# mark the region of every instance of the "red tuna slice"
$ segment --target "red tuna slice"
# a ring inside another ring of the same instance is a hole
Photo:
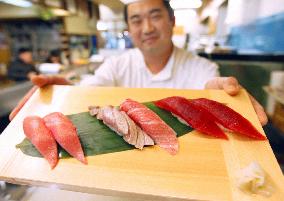
[[[156,144],[157,144],[162,148],[169,152],[171,155],[175,155],[177,153],[178,149],[178,142],[175,131],[170,127],[155,113],[144,105],[130,99],[127,99],[120,105],[120,109],[125,112],[126,112],[129,117],[142,128],[142,130],[152,138]]]
[[[214,121],[214,118],[205,110],[192,104],[190,101],[185,98],[177,96],[172,96],[174,97],[170,97],[157,101],[154,102],[156,106],[157,106],[168,111],[181,118],[191,126],[195,129],[205,134],[219,138],[226,139],[228,139],[224,132],[220,129]]]
[[[215,118],[216,122],[229,129],[233,131],[244,135],[251,138],[258,140],[266,140],[266,137],[261,134],[248,120],[238,113],[229,107],[221,103],[211,100],[204,98],[198,98],[200,99],[195,99],[190,101],[193,105],[199,106],[203,108],[212,114]]]
[[[48,128],[47,128],[43,119],[37,116],[29,116],[24,119],[23,124],[23,129],[26,136],[32,143],[46,160],[47,160],[51,167],[53,169],[56,165],[58,161],[58,156],[57,145],[55,140],[52,134]]]
[[[72,156],[79,160],[80,161],[85,164],[87,164],[87,162],[82,149],[81,144],[78,137],[76,129],[72,122],[64,115],[63,114],[58,112],[54,112],[47,115],[43,118],[48,129],[49,129],[56,140],[61,146],[63,148]]]

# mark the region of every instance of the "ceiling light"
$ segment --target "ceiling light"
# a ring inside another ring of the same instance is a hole
[[[120,0],[122,3],[127,4],[133,3],[138,1],[140,0]]]
[[[21,7],[31,7],[32,5],[32,3],[28,1],[24,0],[0,0],[0,2],[1,2],[5,3],[10,4]]]
[[[109,28],[108,27],[107,23],[100,20],[98,20],[97,25],[97,30],[101,31],[105,31]]]
[[[192,9],[201,7],[202,3],[202,1],[200,0],[171,0],[170,3],[171,7],[174,9],[187,9],[191,8]]]

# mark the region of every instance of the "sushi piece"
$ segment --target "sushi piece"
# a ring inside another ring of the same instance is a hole
[[[128,116],[148,135],[154,140],[154,142],[162,148],[169,152],[170,154],[174,155],[177,153],[178,149],[178,142],[175,131],[164,122],[158,115],[148,108],[142,104],[130,99],[126,99],[120,106],[121,111],[125,111]]]
[[[121,111],[122,114],[127,122],[128,128],[128,132],[123,134],[123,139],[130,144],[135,145],[136,145],[138,138],[138,132],[141,133],[138,130],[139,127],[135,124],[133,120],[131,120],[127,114],[123,111]],[[138,145],[137,147],[141,147],[140,148],[142,147]],[[140,131],[142,132],[141,128]],[[139,141],[138,144],[140,144]]]
[[[132,132],[136,132],[137,133],[137,137],[135,145],[135,147],[141,149],[146,145],[154,145],[154,142],[152,138],[148,135],[137,125],[135,123],[124,111],[120,111],[125,117],[127,121],[129,128],[129,132],[128,134],[123,136],[123,137],[127,142],[127,140],[129,136],[131,141],[131,134]]]
[[[97,106],[90,106],[89,109],[90,114],[97,117],[97,119],[103,120],[104,125],[105,124],[119,135],[123,137],[124,140],[130,144],[135,146],[137,148],[142,149],[146,145],[154,145],[154,143],[152,139],[144,132],[129,118],[125,112],[121,111],[120,111],[116,108],[112,106],[99,107]]]
[[[75,127],[71,121],[64,115],[63,114],[58,112],[54,112],[47,115],[43,118],[46,126],[49,129],[56,140],[61,146],[63,148],[72,156],[79,160],[80,161],[85,164],[87,164],[87,161],[84,155],[78,135]]]
[[[220,129],[214,121],[214,117],[211,117],[210,113],[203,109],[194,105],[190,101],[185,98],[177,96],[172,96],[174,97],[170,97],[157,101],[154,102],[155,105],[161,108],[169,111],[180,118],[187,123],[192,127],[197,130],[207,135],[223,139],[228,139],[224,132]]]
[[[99,107],[95,106],[90,106],[89,109],[91,116],[97,116],[97,119],[103,120],[103,123],[107,125],[114,131],[121,136],[128,133],[128,125],[126,120],[124,116],[116,109],[112,106]]]
[[[58,162],[58,156],[57,145],[55,140],[52,134],[48,128],[46,126],[42,118],[41,118],[37,116],[29,116],[24,119],[23,124],[23,129],[26,136],[32,143],[37,149],[43,157],[47,160],[50,165],[52,170],[55,167]]]
[[[198,98],[200,99],[196,99],[189,101],[196,106],[202,107],[202,108],[211,113],[214,117],[216,122],[229,129],[232,131],[242,134],[250,138],[257,140],[266,140],[266,137],[261,134],[248,120],[241,115],[225,105],[216,101],[211,100],[204,98]]]

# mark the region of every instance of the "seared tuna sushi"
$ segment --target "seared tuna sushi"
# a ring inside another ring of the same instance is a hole
[[[96,116],[98,120],[99,119],[102,120],[104,124],[105,124],[119,135],[123,137],[124,140],[130,144],[135,146],[137,148],[142,149],[146,145],[153,145],[154,143],[152,139],[144,132],[129,118],[125,112],[121,111],[120,111],[116,108],[112,106],[99,107],[95,106],[89,106],[89,111],[92,116]]]

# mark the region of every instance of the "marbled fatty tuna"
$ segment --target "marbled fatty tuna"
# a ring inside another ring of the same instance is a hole
[[[120,106],[120,109],[125,112],[126,112],[129,117],[148,135],[154,140],[154,142],[162,148],[169,152],[170,154],[174,155],[177,153],[178,149],[178,142],[175,131],[164,122],[158,115],[148,108],[142,104],[130,99],[126,99]]]

